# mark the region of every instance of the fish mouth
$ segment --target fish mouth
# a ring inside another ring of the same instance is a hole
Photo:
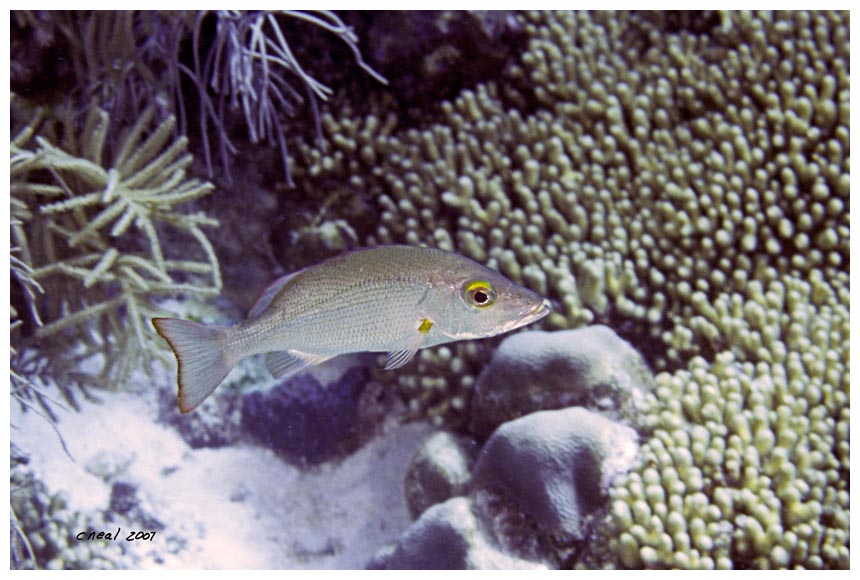
[[[509,328],[505,329],[505,332],[519,328],[530,324],[547,316],[551,311],[551,306],[548,300],[545,299],[540,302],[532,306],[523,312],[522,314]]]
[[[544,299],[539,303],[530,308],[526,313],[524,317],[530,323],[538,320],[548,315],[551,311],[551,306],[548,300]]]

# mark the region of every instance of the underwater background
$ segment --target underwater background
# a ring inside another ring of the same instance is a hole
[[[63,12],[11,12],[11,447],[11,568],[848,568],[850,552],[849,219],[849,12]],[[347,355],[279,385],[257,360],[245,360],[221,388],[191,415],[176,409],[175,361],[149,319],[167,315],[222,324],[239,322],[270,280],[353,248],[394,243],[431,246],[464,254],[551,300],[553,314],[512,336],[425,349],[405,368],[383,372],[376,355]]]

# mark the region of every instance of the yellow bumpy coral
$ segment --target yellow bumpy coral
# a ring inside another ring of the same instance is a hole
[[[427,116],[421,128],[399,128],[392,116],[324,120],[329,152],[305,151],[312,169],[299,180],[306,187],[337,178],[375,198],[379,224],[363,239],[367,243],[407,242],[457,250],[548,296],[555,306],[546,328],[572,328],[600,321],[614,327],[646,353],[660,374],[650,419],[654,435],[643,447],[643,464],[617,486],[604,529],[609,550],[583,559],[581,564],[693,568],[786,567],[839,568],[848,567],[849,396],[849,16],[846,12],[704,13],[675,14],[539,12],[520,16],[528,39],[527,52],[496,82],[479,85]],[[400,385],[419,411],[441,414],[465,409],[484,345],[453,346],[423,353],[415,375],[401,374]]]

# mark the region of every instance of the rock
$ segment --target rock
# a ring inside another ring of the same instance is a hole
[[[636,427],[639,409],[645,393],[653,388],[654,379],[643,358],[634,348],[606,326],[597,325],[581,329],[554,332],[532,331],[522,332],[505,338],[479,377],[475,389],[470,408],[470,430],[480,439],[486,439],[500,424],[536,411],[578,406],[598,411],[614,419],[625,420]]]
[[[497,429],[483,447],[476,463],[473,475],[474,486],[496,493],[529,517],[546,536],[564,542],[584,540],[584,525],[588,517],[604,505],[605,493],[614,478],[630,468],[638,453],[638,437],[634,430],[584,408],[569,408],[561,410],[537,412],[506,423]]]
[[[407,504],[411,517],[415,519],[430,506],[460,495],[465,495],[471,478],[470,471],[478,450],[474,442],[464,437],[460,437],[449,432],[437,432],[424,440],[416,451],[405,477],[404,488]]]
[[[110,511],[125,515],[137,507],[139,503],[137,496],[137,486],[127,482],[118,481],[112,485],[110,499]]]
[[[61,27],[53,23],[52,13],[42,13],[34,11],[27,18],[10,18],[10,54],[15,55],[10,61],[10,83],[12,92],[26,99],[47,103],[55,99],[61,99],[75,88],[77,82],[73,60],[68,56],[74,52],[68,37],[60,32]]]
[[[13,442],[10,442],[10,469],[14,470],[14,468],[20,465],[24,466],[29,464],[31,457]]]
[[[242,427],[250,435],[294,464],[304,466],[320,463],[356,449],[360,442],[358,436],[360,429],[360,400],[370,374],[366,367],[352,367],[345,372],[339,380],[325,387],[311,374],[303,373],[266,392],[253,392],[244,396],[242,403]]]
[[[234,502],[241,502],[245,501],[248,497],[252,495],[252,491],[250,487],[243,482],[240,482],[230,493],[229,497],[229,501]]]
[[[272,245],[275,258],[287,272],[294,272],[316,264],[326,259],[359,247],[358,236],[352,226],[344,220],[338,219],[315,224],[274,229],[272,235]]]
[[[504,11],[385,11],[373,14],[369,29],[362,36],[368,47],[368,58],[389,81],[389,88],[397,97],[402,106],[416,106],[454,97],[464,88],[472,86],[481,80],[497,76],[511,56],[518,54],[524,37],[522,28],[512,13]]]
[[[101,479],[106,482],[110,482],[127,472],[128,468],[137,458],[137,453],[129,450],[103,450],[87,460],[83,468],[89,473]]]
[[[547,567],[543,563],[529,561],[510,556],[499,550],[485,536],[472,508],[471,500],[463,497],[456,497],[428,509],[407,530],[396,544],[382,549],[368,563],[367,568],[374,569],[534,569]]]
[[[175,387],[164,391],[163,396],[159,397],[159,420],[175,428],[192,449],[207,448],[218,448],[232,445],[241,438],[241,399],[239,393],[233,388],[220,388],[191,413],[182,414],[178,409]]]
[[[15,473],[23,474],[16,482],[10,498],[10,512],[15,514],[15,520],[10,520],[10,569],[56,568],[63,569],[89,569],[94,556],[104,558],[106,567],[118,568],[123,555],[123,547],[121,543],[108,542],[83,544],[76,539],[76,534],[85,530],[108,530],[101,512],[85,515],[69,508],[69,499],[64,491],[51,494],[45,483],[35,478],[30,468],[20,462],[12,468],[11,481],[15,482]],[[123,509],[131,509],[137,502],[135,488],[128,483],[128,487],[116,488],[111,500],[111,508],[115,502]],[[134,567],[134,562],[127,562],[126,567]]]
[[[231,163],[232,180],[218,179],[219,196],[209,195],[199,201],[199,207],[208,216],[219,221],[218,234],[211,236],[211,242],[218,258],[223,282],[221,298],[239,307],[240,312],[249,309],[258,295],[277,275],[274,251],[270,238],[272,232],[282,226],[282,208],[275,184],[284,178],[283,164],[276,149],[262,144],[252,144],[244,141],[242,154],[254,157],[255,163]],[[173,248],[185,248],[187,244],[177,239],[173,244]],[[195,153],[195,159],[203,159],[198,149]],[[240,119],[237,125],[244,125],[244,119]],[[223,312],[231,312],[228,307]]]

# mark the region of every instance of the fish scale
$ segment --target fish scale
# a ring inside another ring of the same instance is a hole
[[[336,354],[358,350],[385,351],[420,325],[419,314],[415,306],[425,288],[397,284],[387,287],[369,285],[357,290],[361,291],[346,305],[322,304],[315,310],[303,312],[298,316],[287,318],[279,311],[258,322],[266,324],[265,333],[256,352],[268,352],[274,350],[295,350],[328,354]],[[378,312],[378,305],[384,300],[390,314],[401,312],[414,314],[395,315],[382,317]]]

